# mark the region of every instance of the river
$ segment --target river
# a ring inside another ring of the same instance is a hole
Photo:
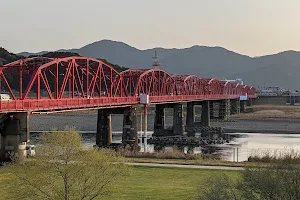
[[[205,149],[206,153],[208,151],[214,154],[218,154],[222,159],[230,161],[243,161],[247,160],[249,156],[253,155],[274,154],[290,154],[291,152],[295,154],[300,151],[300,134],[280,134],[238,133],[233,134],[235,138],[227,144],[210,146]],[[31,130],[35,132],[31,134],[31,142],[35,144],[38,142],[38,135],[36,132],[48,131],[54,128],[58,129],[62,129],[67,126],[76,128],[77,130],[81,132],[84,140],[84,145],[87,147],[92,147],[95,143],[96,137],[95,137],[97,117],[96,113],[92,113],[87,115],[62,114],[42,115],[33,115],[30,122]],[[123,118],[121,115],[112,115],[113,142],[121,142],[121,134]],[[150,114],[148,117],[148,128],[149,132],[148,134],[150,137],[153,130],[154,115]],[[166,118],[166,126],[168,127],[172,126],[173,120],[172,116],[168,115]],[[194,150],[195,153],[202,153],[203,148],[197,146]],[[138,117],[138,130],[140,130],[140,117]],[[148,150],[153,152],[153,146],[149,146]]]

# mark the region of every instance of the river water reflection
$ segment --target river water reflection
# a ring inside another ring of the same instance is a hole
[[[194,153],[207,153],[216,154],[220,156],[222,160],[233,161],[237,161],[239,162],[247,160],[249,156],[253,155],[257,155],[262,156],[265,154],[274,155],[290,154],[293,150],[295,153],[300,152],[300,134],[269,134],[247,133],[237,133],[233,134],[227,134],[234,138],[229,143],[220,145],[215,145],[203,147],[194,147]],[[96,134],[93,132],[82,132],[85,147],[92,147],[96,142]],[[113,132],[113,143],[121,143],[121,132]],[[37,144],[39,135],[38,133],[31,133],[31,141],[33,144]],[[154,151],[154,145],[149,145],[147,149],[149,151]],[[185,150],[186,152],[188,148],[186,146]],[[149,132],[149,136],[153,133]]]

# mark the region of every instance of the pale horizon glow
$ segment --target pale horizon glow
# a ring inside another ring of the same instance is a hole
[[[156,47],[171,48],[187,48],[195,45],[206,46],[220,46],[244,55],[255,56],[267,55],[289,50],[300,51],[300,14],[298,10],[300,6],[300,0],[225,0],[189,0],[185,1],[177,0],[153,0],[149,1],[133,0],[112,0],[108,1],[98,0],[54,0],[50,1],[34,0],[0,0],[0,45],[9,51],[15,53],[26,51],[30,52],[51,51],[62,49],[79,48],[93,42],[105,39],[120,41],[142,50]]]

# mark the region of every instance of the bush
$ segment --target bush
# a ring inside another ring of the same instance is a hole
[[[273,165],[269,167],[263,168],[260,166],[248,168],[241,172],[241,174],[237,182],[234,182],[225,175],[218,174],[211,177],[207,180],[205,186],[201,186],[200,192],[197,199],[206,200],[236,199],[247,200],[295,200],[300,199],[300,169],[298,165],[286,163],[278,163],[280,164]]]

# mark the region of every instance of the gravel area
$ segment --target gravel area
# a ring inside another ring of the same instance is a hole
[[[300,119],[279,119],[275,118],[273,119],[235,119],[234,121],[224,122],[223,121],[217,122],[211,122],[211,126],[218,127],[222,127],[225,132],[238,132],[261,133],[296,133],[300,134]],[[54,129],[62,129],[65,127],[74,127],[80,131],[96,131],[97,115],[96,113],[91,113],[74,115],[74,114],[63,113],[61,114],[52,114],[32,115],[30,118],[30,131],[48,131]],[[122,127],[123,117],[120,115],[114,115],[112,123],[113,131],[121,131]],[[154,115],[148,115],[148,130],[151,131],[153,130],[153,123]],[[166,119],[167,126],[172,126],[172,117],[169,115]],[[140,125],[139,120],[138,116],[138,125]]]

